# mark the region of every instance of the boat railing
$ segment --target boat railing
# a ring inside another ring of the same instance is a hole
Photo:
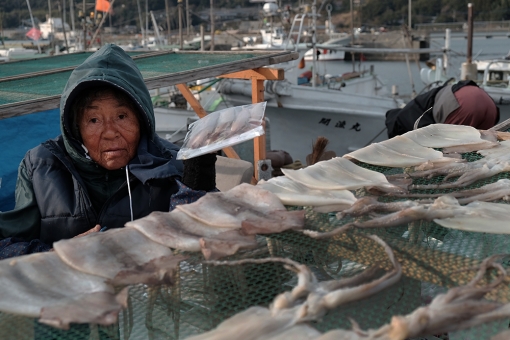
[[[303,25],[306,14],[296,14],[294,18],[288,35],[286,41],[285,39],[284,49],[287,50],[288,48],[293,35],[297,34],[297,38],[294,42],[294,49],[297,51],[298,46],[300,42]],[[297,23],[298,25],[299,23],[299,28],[297,32],[294,32]]]
[[[491,71],[491,65],[496,64],[502,63],[505,64],[510,64],[510,60],[507,60],[499,59],[497,60],[489,61],[487,65],[484,70],[482,85],[483,86],[497,86],[501,84],[505,84],[508,88],[509,83],[508,79],[495,82],[491,80],[489,80],[489,72],[494,71],[496,70],[492,69]]]

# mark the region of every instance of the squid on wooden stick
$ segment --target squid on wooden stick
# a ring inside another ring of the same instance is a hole
[[[488,184],[478,188],[458,191],[449,193],[447,195],[457,198],[460,204],[466,204],[475,201],[492,201],[510,196],[510,179],[501,179],[494,183]],[[392,195],[393,197],[418,198],[436,198],[445,195],[444,193],[420,194],[422,193],[404,193]],[[361,205],[361,200],[366,198],[360,198],[351,208],[343,211],[344,214],[352,209],[357,205]],[[367,206],[370,206],[370,200],[366,199]],[[382,205],[386,203],[376,202]],[[340,217],[344,215],[337,214]],[[374,196],[373,200],[375,200]]]
[[[496,175],[502,172],[510,171],[510,163],[508,162],[497,164],[491,167],[487,165],[484,165],[480,168],[470,170],[463,173],[456,181],[452,182],[445,183],[439,184],[417,185],[411,185],[410,189],[438,189],[455,188],[469,185],[481,179],[488,178],[492,176]]]
[[[313,238],[326,238],[343,233],[355,227],[360,228],[370,228],[389,227],[396,226],[418,220],[426,220],[430,221],[436,219],[442,219],[455,216],[465,212],[465,208],[461,207],[455,198],[448,196],[441,196],[435,200],[433,204],[421,204],[414,206],[392,213],[385,215],[363,222],[354,222],[346,224],[329,232],[319,232],[311,230],[302,230],[303,233]]]
[[[360,216],[365,215],[372,212],[391,212],[400,211],[404,209],[419,205],[419,202],[407,200],[408,201],[388,202],[379,202],[377,197],[371,196],[366,196],[358,199],[351,207],[340,212],[336,214],[337,218],[340,219],[348,215],[351,216]]]

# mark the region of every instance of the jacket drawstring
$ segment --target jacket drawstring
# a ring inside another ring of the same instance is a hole
[[[128,189],[129,199],[130,206],[131,220],[132,221],[134,220],[133,215],[132,198],[130,186],[130,183],[128,170],[128,166],[127,164],[125,168],[126,170],[126,177]]]

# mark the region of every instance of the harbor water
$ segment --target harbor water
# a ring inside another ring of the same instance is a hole
[[[375,71],[390,89],[392,85],[397,85],[401,96],[411,96],[414,82],[414,91],[418,94],[424,89],[425,85],[420,79],[420,67],[425,67],[425,62],[417,62],[410,57],[409,66],[411,73],[412,81],[405,61],[370,61],[364,62],[356,61],[354,65],[356,71],[370,69],[370,65],[374,65]],[[499,31],[499,35],[489,33],[482,35],[476,35],[473,40],[473,60],[484,60],[504,57],[510,52],[510,39],[507,35],[503,35]],[[451,51],[449,57],[449,75],[456,78],[460,78],[460,68],[462,63],[466,61],[467,45],[466,33],[452,33],[451,38]],[[317,62],[317,66],[319,74],[330,74],[335,75],[353,71],[353,62],[346,60],[344,61],[335,61]],[[445,41],[444,34],[435,34],[430,36],[430,47],[436,49],[444,47]],[[441,54],[429,56],[431,59],[441,57]],[[311,68],[311,62],[307,62],[306,69]]]

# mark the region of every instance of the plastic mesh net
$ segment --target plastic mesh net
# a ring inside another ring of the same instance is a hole
[[[182,54],[175,53],[171,54],[154,55],[136,59],[135,61],[145,79],[187,71],[195,70],[200,73],[200,68],[210,67],[231,62],[247,60],[257,56],[256,54],[248,53],[231,54],[227,53],[221,54],[216,54],[184,53]],[[62,71],[62,72],[20,79],[16,79],[0,82],[0,105],[10,104],[52,96],[56,96],[61,94],[72,71]],[[84,55],[80,54],[75,59],[69,60],[68,64],[77,65],[87,57]],[[13,74],[21,74],[25,73],[15,65],[19,63],[13,63]],[[41,59],[26,63],[27,70],[31,67],[33,69],[38,67],[32,65]],[[0,68],[0,76],[8,76],[2,72],[9,70],[7,63],[5,68]],[[53,58],[40,58],[49,60]],[[56,65],[52,61],[51,65]]]
[[[390,321],[392,315],[408,314],[448,288],[465,284],[473,277],[474,271],[461,270],[475,266],[490,254],[510,253],[510,240],[508,235],[497,235],[445,229],[433,222],[419,221],[396,227],[367,230],[355,230],[330,239],[316,240],[296,232],[286,232],[259,238],[259,245],[257,249],[235,255],[230,259],[251,258],[263,258],[273,256],[286,257],[308,265],[320,281],[353,276],[369,266],[376,265],[387,270],[392,266],[382,248],[370,239],[362,237],[362,233],[377,234],[390,245],[403,267],[403,276],[399,283],[371,297],[342,306],[327,313],[323,318],[311,324],[321,331],[351,327],[349,318],[355,319],[363,329],[376,328]],[[289,290],[297,284],[295,275],[278,263],[248,264],[237,266],[213,266],[202,264],[202,255],[189,254],[189,258],[181,263],[176,286],[150,288],[140,285],[130,288],[130,306],[121,316],[118,325],[109,327],[100,327],[93,325],[73,325],[69,331],[63,331],[39,324],[36,320],[0,313],[0,339],[183,339],[191,335],[205,332],[236,313],[256,305],[267,306],[278,293]],[[508,320],[502,320],[459,332],[436,336],[446,339],[486,339],[502,330],[508,328]],[[350,217],[339,220],[334,214],[317,213],[310,209],[302,207],[289,207],[289,209],[306,209],[306,229],[327,231],[351,221]],[[510,298],[508,285],[502,285],[486,297],[492,300],[507,302]],[[508,172],[475,183],[469,187],[478,187],[501,178],[509,178]],[[401,172],[402,169],[376,167],[365,164],[360,165],[388,174]],[[430,179],[418,179],[422,183],[439,183],[443,178],[438,176]],[[476,153],[462,155],[470,162],[482,157]]]
[[[0,77],[5,77],[16,76],[24,74],[38,72],[79,65],[88,57],[93,53],[90,52],[85,52],[81,53],[76,53],[64,54],[56,56],[41,57],[36,59],[22,60],[5,63],[0,64]],[[131,57],[146,53],[136,52],[127,52]]]

